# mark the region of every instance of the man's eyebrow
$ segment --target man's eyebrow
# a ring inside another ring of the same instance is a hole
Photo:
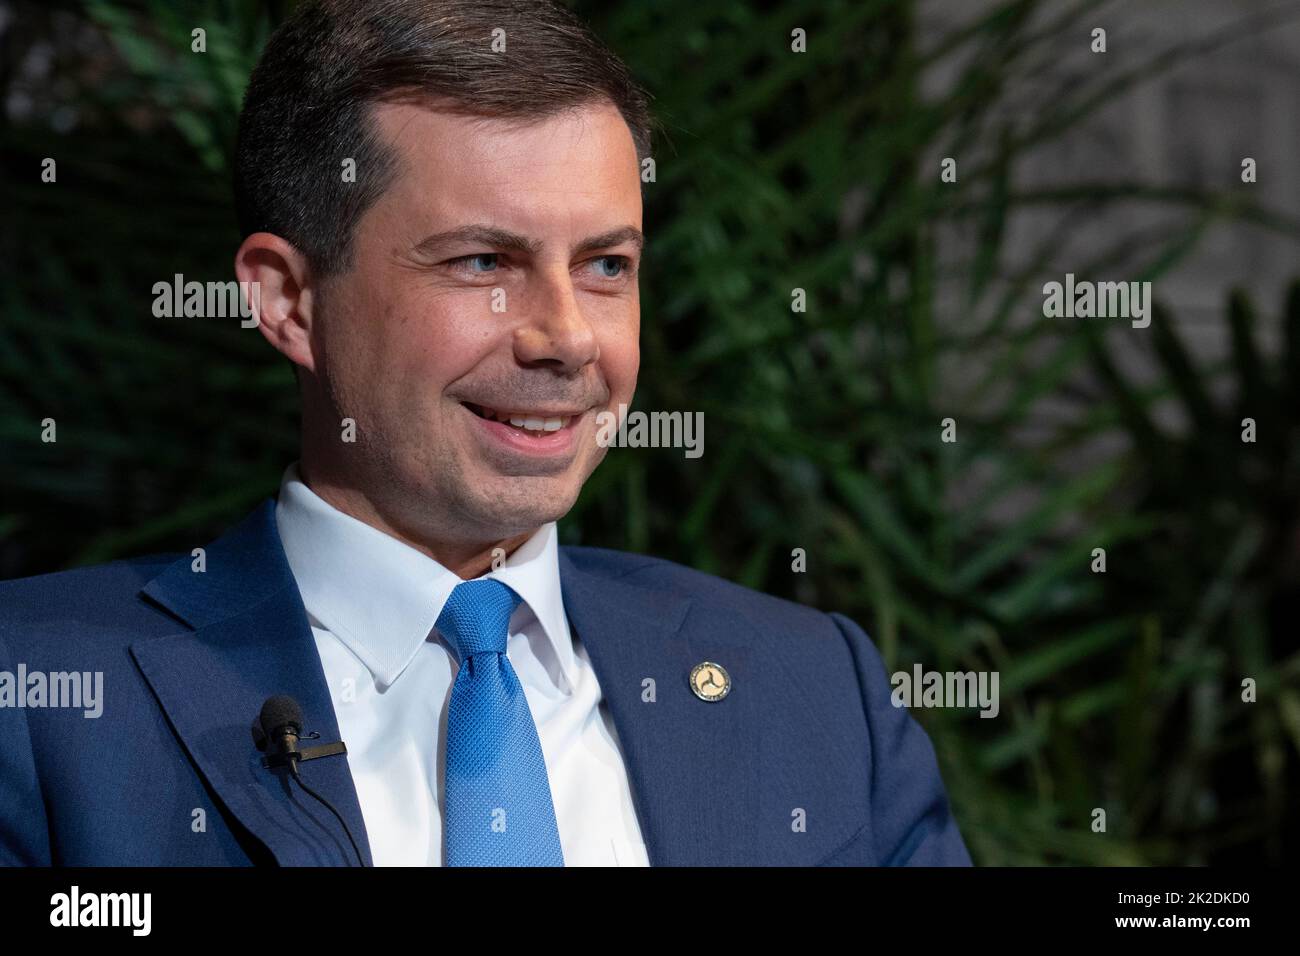
[[[427,236],[414,247],[416,254],[432,255],[446,245],[457,244],[478,245],[491,248],[530,254],[535,254],[541,250],[542,242],[487,224],[471,224]],[[644,238],[639,229],[628,225],[582,240],[574,250],[575,255],[630,242],[640,250],[644,243]]]
[[[644,246],[644,237],[640,230],[631,225],[627,225],[596,236],[590,237],[579,243],[574,252],[578,254],[615,246],[628,242],[633,243],[639,252]]]

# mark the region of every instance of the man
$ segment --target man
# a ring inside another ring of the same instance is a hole
[[[278,493],[226,535],[192,554],[124,562],[8,583],[0,592],[0,671],[103,674],[102,716],[64,708],[0,707],[0,859],[25,864],[539,865],[968,864],[926,735],[906,711],[893,707],[881,658],[856,624],[649,557],[557,545],[556,526],[605,454],[597,417],[631,403],[638,371],[641,163],[650,153],[649,110],[622,64],[562,7],[545,2],[308,2],[271,40],[250,82],[241,119],[235,192],[245,238],[234,260],[238,278],[260,289],[259,330],[296,368],[303,409],[301,460],[288,468]],[[303,716],[290,728],[348,749],[285,767],[263,765],[285,743],[286,711],[265,721],[259,752],[248,726],[275,695],[291,697]]]

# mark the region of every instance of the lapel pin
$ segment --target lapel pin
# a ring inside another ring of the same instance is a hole
[[[689,682],[693,691],[698,698],[707,702],[716,702],[726,697],[731,688],[731,680],[727,671],[719,664],[709,661],[703,661],[695,666],[690,673]]]

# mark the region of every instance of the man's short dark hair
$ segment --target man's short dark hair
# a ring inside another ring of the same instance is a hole
[[[317,276],[328,276],[349,267],[352,233],[360,217],[392,183],[398,157],[377,138],[370,107],[379,102],[428,102],[460,115],[534,121],[604,99],[617,107],[628,124],[640,161],[649,155],[652,127],[647,98],[622,63],[571,11],[550,0],[308,0],[271,37],[251,77],[239,122],[235,167],[235,198],[242,235],[265,231],[279,235],[300,250]],[[345,159],[356,162],[356,182],[343,182]],[[493,51],[494,30],[504,29],[504,52]]]

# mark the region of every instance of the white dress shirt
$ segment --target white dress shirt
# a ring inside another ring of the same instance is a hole
[[[455,654],[434,627],[446,599],[461,579],[434,559],[327,504],[301,481],[295,462],[284,473],[276,510],[277,524],[288,562],[300,589],[330,691],[376,865],[443,865],[443,781],[448,703],[458,667]],[[570,631],[560,588],[556,524],[544,524],[497,569],[482,575],[505,582],[524,599],[510,620],[507,655],[520,681],[537,728],[550,784],[565,865],[648,866],[617,734],[586,652]]]

